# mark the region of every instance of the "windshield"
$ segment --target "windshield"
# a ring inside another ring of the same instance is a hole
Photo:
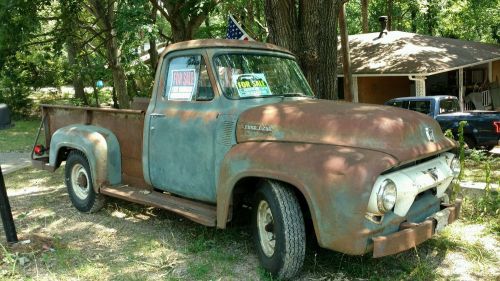
[[[313,96],[312,92],[297,64],[293,59],[282,57],[258,54],[225,54],[217,56],[214,60],[215,70],[222,90],[226,96],[233,99],[284,96]]]

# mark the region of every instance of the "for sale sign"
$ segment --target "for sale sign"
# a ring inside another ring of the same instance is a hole
[[[183,70],[172,70],[171,77],[171,83],[169,92],[168,97],[169,100],[191,100],[195,90],[196,80],[196,73],[194,69],[187,69]]]

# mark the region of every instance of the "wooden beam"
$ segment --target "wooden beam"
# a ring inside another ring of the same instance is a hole
[[[344,99],[347,101],[353,101],[353,80],[351,67],[350,52],[349,47],[348,36],[347,25],[345,17],[345,4],[342,4],[339,13],[339,25],[341,41],[341,46],[343,62],[342,63],[343,67],[344,87]]]
[[[464,111],[464,73],[463,68],[459,68],[458,73],[458,80],[459,86],[458,84],[459,90],[459,98],[460,110],[463,111]]]
[[[359,101],[358,84],[358,78],[357,76],[353,76],[352,83],[352,90],[353,94],[352,98],[352,102],[358,103]]]

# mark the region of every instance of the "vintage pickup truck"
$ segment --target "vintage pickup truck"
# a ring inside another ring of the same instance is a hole
[[[393,107],[336,102],[315,99],[294,57],[289,51],[270,44],[229,40],[196,40],[169,45],[163,53],[157,71],[154,89],[147,109],[126,110],[42,105],[42,126],[33,151],[33,162],[37,167],[54,171],[65,161],[65,182],[73,205],[82,212],[94,212],[103,206],[106,195],[169,210],[203,225],[226,228],[230,220],[239,215],[240,205],[251,206],[253,214],[252,223],[256,252],[264,268],[279,278],[291,278],[301,269],[305,255],[306,226],[310,224],[320,246],[351,255],[362,255],[372,251],[374,258],[389,255],[413,248],[459,217],[461,200],[450,202],[446,191],[459,169],[458,161],[452,152],[457,145],[442,134],[440,127],[432,118]]]

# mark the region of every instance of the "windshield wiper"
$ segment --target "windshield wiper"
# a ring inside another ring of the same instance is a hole
[[[299,93],[285,93],[287,94],[283,94],[280,96],[285,97],[306,97],[306,95]]]

